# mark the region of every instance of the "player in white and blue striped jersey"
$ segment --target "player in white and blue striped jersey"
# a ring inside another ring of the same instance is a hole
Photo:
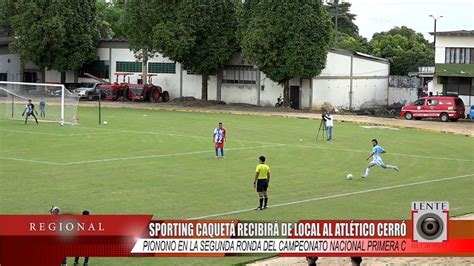
[[[397,166],[389,165],[385,165],[381,157],[381,154],[387,153],[386,152],[379,144],[378,146],[378,141],[374,138],[372,141],[373,150],[372,148],[372,154],[365,160],[369,160],[372,156],[372,160],[368,165],[362,178],[367,178],[370,172],[370,168],[374,167],[375,166],[379,166],[385,169],[389,169],[394,170],[398,172],[399,170]]]

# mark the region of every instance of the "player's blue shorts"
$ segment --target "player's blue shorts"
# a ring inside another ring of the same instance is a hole
[[[383,158],[378,157],[374,157],[372,161],[371,160],[371,164],[374,164],[381,167],[385,167],[385,165],[382,159]]]

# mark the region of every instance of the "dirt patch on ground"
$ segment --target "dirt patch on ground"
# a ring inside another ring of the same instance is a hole
[[[380,266],[383,265],[474,265],[474,257],[384,257],[382,258],[363,258],[362,265]],[[266,266],[289,265],[302,265],[300,266],[308,265],[305,258],[284,258],[276,257],[249,264],[247,265],[258,266]],[[317,261],[317,265],[350,265],[351,263],[350,258],[321,258]],[[453,218],[451,219],[468,220],[474,220],[474,214],[469,214],[459,217]]]
[[[105,107],[118,108],[149,109],[158,110],[169,110],[193,112],[208,112],[251,115],[276,116],[306,119],[320,119],[321,115],[320,113],[307,110],[296,110],[289,108],[282,107],[280,108],[250,105],[251,104],[227,104],[221,101],[206,101],[198,100],[192,97],[174,99],[167,103],[115,102],[103,101],[101,105]],[[401,128],[412,128],[438,132],[450,133],[474,137],[474,122],[469,120],[461,120],[457,122],[448,122],[444,123],[437,121],[424,121],[406,120],[398,118],[377,117],[365,115],[349,114],[345,113],[343,114],[335,114],[333,118],[337,121],[358,123],[372,125],[387,126]],[[98,106],[97,102],[80,101],[80,106]]]

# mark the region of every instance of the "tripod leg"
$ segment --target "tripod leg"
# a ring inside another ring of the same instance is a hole
[[[323,125],[323,120],[321,120],[321,123],[320,123],[316,139],[317,141],[322,127]],[[324,127],[323,129],[323,139],[324,137]]]

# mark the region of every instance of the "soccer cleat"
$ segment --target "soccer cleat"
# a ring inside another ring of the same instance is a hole
[[[262,208],[264,209],[264,210],[268,208],[268,206],[266,206]]]
[[[366,179],[364,178],[368,178],[364,175],[362,175],[361,178]]]
[[[395,171],[399,172],[399,169],[396,165],[394,168]]]
[[[260,211],[264,209],[260,207],[258,207],[254,209],[257,211]]]

